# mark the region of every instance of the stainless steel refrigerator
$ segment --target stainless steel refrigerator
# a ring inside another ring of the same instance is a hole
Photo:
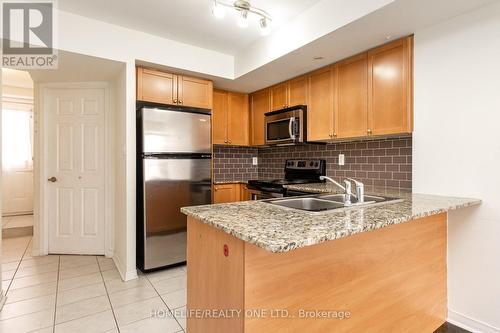
[[[211,120],[210,115],[199,110],[173,109],[142,107],[137,111],[137,192],[137,265],[143,272],[186,262],[186,216],[180,212],[180,207],[207,204],[211,202]]]

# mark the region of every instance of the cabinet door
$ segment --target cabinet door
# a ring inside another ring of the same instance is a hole
[[[212,104],[213,86],[211,81],[205,80],[184,76],[178,76],[178,95],[179,105],[190,107],[209,109],[212,109]]]
[[[227,114],[228,105],[227,104],[228,96],[227,92],[218,90],[214,90],[213,93],[212,125],[212,140],[213,144],[226,144],[228,140],[227,132],[228,130],[228,112]]]
[[[240,201],[246,201],[251,200],[250,194],[248,188],[249,187],[245,184],[240,184]]]
[[[308,76],[303,76],[289,81],[288,98],[288,105],[290,106],[303,105],[307,105],[308,83]]]
[[[213,202],[216,203],[225,203],[239,201],[239,189],[238,184],[225,184],[223,185],[214,185],[213,198]]]
[[[369,74],[369,128],[373,135],[398,134],[412,131],[413,116],[412,109],[412,36],[383,46],[368,52]]]
[[[271,94],[271,110],[279,110],[288,107],[288,90],[288,83],[285,82],[270,88]]]
[[[264,114],[270,111],[270,94],[269,89],[265,89],[260,91],[256,92],[251,95],[251,119],[252,145],[264,145],[265,141]]]
[[[366,53],[350,58],[337,64],[338,68],[337,103],[336,125],[338,138],[347,138],[367,136],[367,117],[368,81],[367,54]]]
[[[177,76],[172,74],[141,68],[137,68],[137,99],[142,101],[166,104],[176,104],[175,102],[177,94]]]
[[[230,145],[247,146],[249,143],[249,121],[248,98],[247,94],[228,92],[227,96],[228,114],[227,130],[228,134],[228,142]]]
[[[314,72],[309,75],[309,89],[308,98],[307,121],[307,141],[323,141],[332,139],[333,135],[334,107],[334,79],[336,71],[335,68],[331,67]]]

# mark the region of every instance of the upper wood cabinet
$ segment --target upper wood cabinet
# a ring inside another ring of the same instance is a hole
[[[368,92],[368,129],[372,135],[382,135],[398,133],[412,132],[413,128],[413,70],[413,61],[412,52],[413,37],[407,37],[372,50],[368,52],[369,81]]]
[[[309,74],[308,115],[308,125],[307,140],[312,141],[327,141],[338,139],[411,133],[413,124],[412,69],[413,65],[412,54],[413,37],[407,37],[344,60],[333,65]]]
[[[270,111],[270,104],[271,98],[269,89],[266,89],[250,94],[251,130],[251,145],[265,145],[265,133],[264,114]]]
[[[336,138],[345,138],[360,137],[368,135],[367,125],[368,76],[367,53],[363,54],[347,59],[337,64],[338,70],[337,91],[335,119],[336,129]]]
[[[230,92],[228,94],[228,143],[231,145],[245,146],[249,145],[249,113],[248,96],[247,94]]]
[[[213,98],[212,121],[212,144],[227,144],[227,126],[228,122],[227,115],[227,93],[228,92],[214,89],[213,94]]]
[[[288,82],[286,82],[269,88],[271,93],[271,110],[279,110],[287,107],[288,99]]]
[[[293,79],[288,82],[288,106],[304,105],[308,105],[308,90],[309,80],[308,76],[303,76]]]
[[[273,111],[298,105],[303,105],[307,104],[308,80],[308,76],[302,76],[271,87],[269,88],[271,96],[271,110]]]
[[[308,79],[309,81],[308,104],[307,113],[307,139],[310,141],[321,141],[333,139],[334,134],[334,97],[335,93],[334,84],[336,80],[336,67],[327,67],[327,68],[316,71],[310,74]]]
[[[207,109],[212,109],[212,101],[213,85],[211,81],[205,80],[184,76],[178,76],[178,101],[179,105]]]
[[[248,96],[247,94],[231,92],[219,90],[214,90],[213,97],[212,124],[212,140],[214,144],[245,146],[249,145],[249,117]]]
[[[213,86],[211,81],[189,77],[187,76],[177,75],[156,70],[137,67],[137,99],[142,101],[173,105],[199,108],[208,109],[212,109],[212,94]]]
[[[137,98],[138,100],[164,104],[176,104],[175,101],[177,93],[177,76],[172,74],[141,68],[137,68]]]

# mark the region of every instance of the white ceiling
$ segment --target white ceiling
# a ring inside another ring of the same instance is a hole
[[[253,17],[247,29],[241,29],[236,23],[237,15],[236,11],[226,11],[226,17],[219,20],[214,17],[211,12],[212,0],[106,0],[58,0],[58,6],[61,10],[88,17],[166,38],[228,54],[233,55],[261,37],[258,27],[257,17]],[[268,12],[273,18],[273,30],[277,28],[320,1],[318,0],[251,0],[251,4]]]
[[[229,90],[245,92],[252,92],[322,67],[387,42],[386,37],[390,35],[394,39],[412,34],[439,23],[493,2],[498,2],[499,0],[397,0],[361,18],[327,34],[287,54],[269,62],[233,80],[190,72],[142,62],[138,61],[139,64],[191,75],[201,76],[213,80],[216,87]],[[322,60],[316,61],[312,59],[317,56],[323,56]]]

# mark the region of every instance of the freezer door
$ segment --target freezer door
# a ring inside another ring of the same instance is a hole
[[[209,204],[211,200],[211,187],[210,158],[182,159],[184,158],[166,159],[147,158],[143,160],[144,166],[144,242],[145,246],[144,253],[144,265],[146,270],[186,261],[186,216],[180,212],[180,208],[186,206]]]
[[[164,152],[173,153],[210,153],[211,147],[210,136],[211,128],[210,115],[183,111],[176,111],[152,108],[142,108],[143,154]]]

